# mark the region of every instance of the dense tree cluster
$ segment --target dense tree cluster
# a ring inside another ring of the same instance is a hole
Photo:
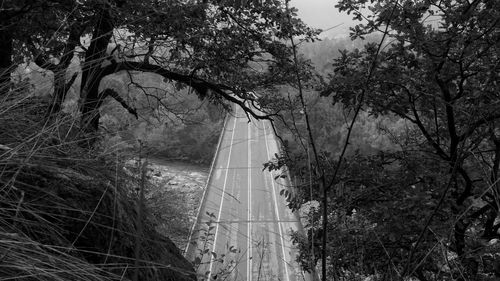
[[[330,278],[360,278],[371,274],[382,280],[412,276],[425,280],[473,280],[500,277],[498,249],[499,229],[500,108],[499,81],[500,3],[496,1],[345,1],[338,2],[337,7],[363,22],[352,29],[351,38],[358,38],[381,33],[378,42],[367,43],[364,47],[341,51],[333,61],[327,84],[321,93],[329,101],[345,110],[344,121],[339,125],[348,128],[352,117],[357,118],[354,129],[369,120],[365,112],[375,118],[387,118],[377,126],[390,141],[388,146],[367,150],[358,142],[360,135],[353,134],[348,141],[349,150],[343,159],[338,158],[345,140],[340,142],[341,135],[331,129],[323,130],[319,120],[313,121],[311,129],[315,139],[331,134],[330,141],[341,144],[336,149],[327,146],[319,162],[313,162],[313,187],[318,190],[323,169],[328,185],[328,246],[323,250],[319,242],[322,232],[318,213],[310,217],[314,220],[307,240],[297,239],[308,245],[302,256],[307,266],[313,249],[317,259],[323,251],[328,257]],[[316,191],[311,199],[307,175],[302,182],[305,192],[298,192],[302,197],[292,202],[300,204],[312,200],[319,200],[321,195]],[[301,162],[295,162],[295,171],[307,171],[303,153]],[[303,119],[296,109],[296,116],[286,118],[289,124]],[[314,116],[316,106],[310,104],[309,115]],[[367,138],[365,147],[375,148]],[[339,117],[327,120],[339,123]],[[288,125],[298,133],[300,128]],[[340,173],[333,175],[339,164]],[[304,145],[312,152],[307,140]]]

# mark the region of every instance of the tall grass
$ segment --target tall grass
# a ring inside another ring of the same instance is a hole
[[[132,172],[126,172],[123,157],[117,155],[117,151],[100,150],[98,143],[91,150],[84,144],[89,138],[80,132],[78,117],[64,113],[48,118],[44,117],[48,104],[43,98],[30,97],[23,90],[5,92],[0,98],[0,280],[126,280],[132,277],[135,263],[139,268],[139,280],[193,280],[193,271],[189,262],[185,260],[172,242],[156,232],[154,218],[147,212],[139,219],[136,211],[138,177]],[[134,254],[138,220],[142,221],[141,251],[138,256]]]

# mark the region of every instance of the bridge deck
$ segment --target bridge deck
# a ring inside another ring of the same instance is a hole
[[[296,250],[291,246],[290,229],[298,230],[299,224],[297,217],[286,207],[285,200],[279,193],[285,187],[286,179],[274,179],[274,175],[267,171],[262,171],[262,164],[273,158],[279,149],[269,122],[253,120],[249,123],[245,114],[238,108],[235,112],[235,116],[230,116],[227,120],[207,187],[208,189],[203,202],[198,223],[195,227],[192,238],[197,243],[190,243],[187,250],[187,257],[193,261],[197,256],[202,260],[197,272],[201,275],[205,275],[207,280],[232,280],[236,281],[267,280],[282,280],[287,281],[308,280],[295,262]]]

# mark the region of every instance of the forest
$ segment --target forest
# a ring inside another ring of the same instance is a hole
[[[500,273],[500,2],[493,0],[340,0],[331,2],[339,11],[350,14],[356,22],[347,38],[320,38],[321,31],[305,25],[287,0],[141,0],[5,0],[0,6],[0,280],[203,280],[171,239],[159,229],[166,219],[156,213],[155,185],[146,160],[151,157],[209,165],[213,157],[224,119],[235,105],[256,120],[272,120],[283,152],[262,165],[263,171],[284,171],[294,188],[281,191],[290,209],[300,215],[305,231],[292,233],[294,245],[300,250],[296,258],[304,271],[311,272],[321,280],[498,280]]]

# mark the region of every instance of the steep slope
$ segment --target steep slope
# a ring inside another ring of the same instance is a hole
[[[132,279],[135,271],[137,235],[140,243],[138,280],[195,280],[194,272],[190,263],[183,258],[179,250],[170,239],[159,234],[154,228],[157,223],[147,210],[141,219],[142,227],[137,226],[137,177],[125,170],[119,155],[95,149],[90,150],[81,147],[82,139],[73,117],[63,114],[46,121],[43,115],[46,104],[42,100],[25,98],[20,96],[3,97],[0,108],[0,278],[13,278],[17,280],[115,280]]]

